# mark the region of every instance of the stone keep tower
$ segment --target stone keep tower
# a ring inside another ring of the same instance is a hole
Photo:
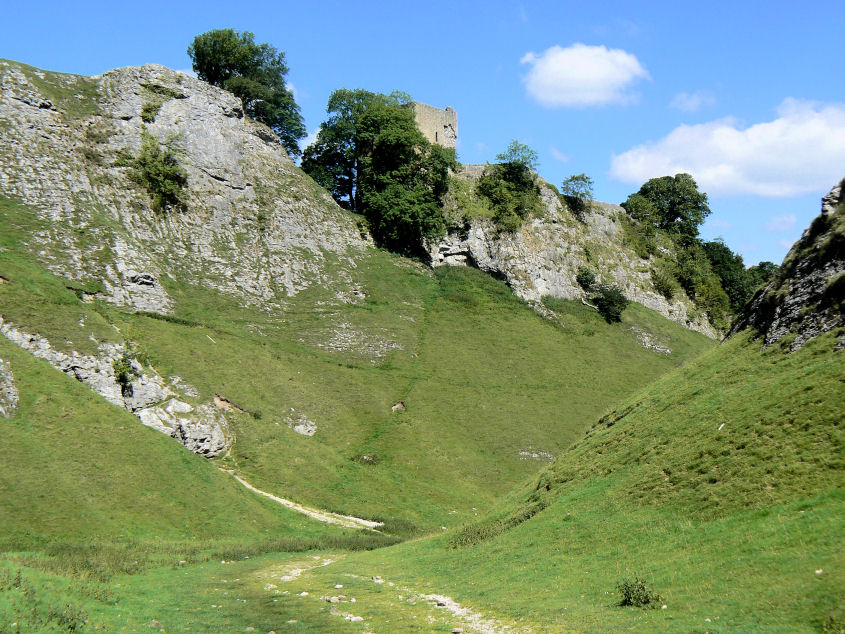
[[[417,124],[424,135],[430,142],[438,144],[444,147],[454,149],[457,136],[457,115],[455,110],[450,107],[443,109],[436,108],[419,102],[412,102]]]

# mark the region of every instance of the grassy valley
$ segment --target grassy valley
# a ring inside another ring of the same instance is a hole
[[[381,632],[620,631],[845,632],[845,559],[838,538],[845,523],[845,400],[841,184],[824,199],[823,212],[747,305],[729,338],[720,343],[699,333],[724,326],[756,279],[722,242],[696,243],[698,220],[687,235],[696,248],[673,253],[668,231],[652,233],[653,212],[634,221],[604,203],[579,217],[523,164],[539,218],[500,208],[497,230],[476,207],[466,178],[425,205],[443,223],[450,212],[465,213],[455,233],[431,251],[432,265],[374,246],[379,219],[340,208],[319,184],[294,164],[268,128],[246,116],[238,97],[161,66],[119,69],[94,79],[55,74],[0,60],[4,101],[0,106],[0,430],[0,632],[135,631]],[[140,146],[178,173],[179,187],[170,203],[139,181]],[[438,147],[414,141],[404,154],[411,162],[432,151],[414,178],[455,165]],[[625,304],[622,289],[675,321],[632,301],[613,324],[590,304],[612,292]],[[407,213],[422,190],[387,179]],[[388,108],[412,140],[422,134],[399,103]],[[376,187],[368,199],[390,218],[396,202]],[[736,294],[721,286],[739,269]]]

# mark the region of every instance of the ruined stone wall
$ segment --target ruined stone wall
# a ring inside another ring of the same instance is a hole
[[[417,123],[426,138],[431,142],[449,148],[455,148],[457,133],[457,115],[455,110],[450,107],[441,109],[417,102],[413,102],[414,111]]]

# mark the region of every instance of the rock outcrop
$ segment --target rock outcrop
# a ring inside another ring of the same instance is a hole
[[[626,246],[622,224],[625,211],[617,205],[598,202],[593,203],[590,210],[578,219],[568,210],[551,187],[541,181],[540,189],[544,215],[528,221],[515,233],[499,233],[490,221],[474,218],[468,225],[427,246],[432,267],[445,264],[474,266],[506,281],[513,291],[528,302],[538,304],[545,295],[569,299],[582,299],[586,296],[575,280],[579,267],[587,267],[596,271],[600,282],[618,285],[628,299],[639,303],[687,327],[712,337],[719,336],[707,319],[681,291],[671,302],[655,290],[652,283],[650,265]],[[458,177],[472,184],[482,173],[481,166],[468,165]],[[460,201],[454,200],[454,212],[457,217],[464,216]]]
[[[0,192],[38,209],[44,222],[32,238],[31,250],[51,271],[86,288],[96,288],[100,300],[164,314],[173,310],[173,300],[167,290],[166,278],[211,287],[255,305],[278,306],[288,297],[316,283],[340,284],[355,265],[354,256],[370,243],[352,218],[294,165],[269,129],[244,117],[240,102],[235,96],[184,74],[155,65],[117,69],[93,78],[40,71],[14,62],[0,61]],[[144,133],[173,150],[187,174],[186,209],[154,214],[148,193],[132,177],[125,158],[138,155]],[[331,278],[325,274],[326,256],[336,260]]]
[[[19,398],[19,393],[9,363],[0,358],[0,417],[9,418],[14,415],[17,409]]]
[[[845,178],[822,199],[821,215],[817,216],[785,257],[779,273],[767,286],[756,293],[732,328],[731,335],[751,327],[759,332],[766,348],[789,335],[793,337],[789,345],[790,352],[803,347],[807,342],[823,333],[845,326],[845,211]],[[841,335],[838,347],[845,347],[845,335]]]
[[[0,334],[36,357],[46,361],[55,368],[85,384],[108,401],[133,413],[146,425],[176,439],[193,452],[212,457],[224,452],[231,443],[225,418],[216,409],[211,402],[195,406],[183,400],[188,390],[179,390],[173,385],[169,386],[152,368],[143,366],[129,356],[125,345],[104,343],[98,346],[98,355],[87,355],[76,352],[66,353],[55,349],[45,337],[28,332],[7,322],[0,315]],[[17,391],[10,373],[0,360],[0,415],[10,415],[17,403]],[[127,363],[132,371],[122,376],[116,369],[121,362]]]

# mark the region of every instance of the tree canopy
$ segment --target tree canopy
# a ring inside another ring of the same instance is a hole
[[[477,192],[489,201],[493,211],[493,220],[500,231],[511,232],[516,231],[521,225],[523,221],[535,208],[539,200],[539,190],[537,185],[535,172],[538,165],[538,155],[533,149],[514,139],[505,151],[497,155],[498,163],[487,166],[477,185]]]
[[[327,107],[328,119],[321,125],[316,141],[304,151],[302,168],[330,192],[341,206],[366,216],[374,236],[379,243],[395,251],[411,254],[419,253],[424,238],[435,236],[445,230],[442,209],[442,200],[448,188],[448,170],[456,166],[454,151],[429,143],[417,126],[408,94],[396,92],[386,95],[363,90],[340,89],[331,94]]]
[[[196,36],[188,49],[195,71],[200,79],[231,92],[241,100],[245,113],[255,120],[265,124],[274,131],[289,154],[297,157],[300,153],[298,142],[306,133],[299,107],[284,80],[289,69],[285,63],[285,54],[267,43],[255,43],[253,33],[236,31],[232,29],[216,29]]]
[[[698,228],[710,213],[707,194],[699,191],[696,183],[690,174],[682,173],[673,176],[665,176],[648,180],[636,193],[631,195],[622,205],[631,216],[656,228],[670,231],[686,238],[695,238],[698,234]]]
[[[592,204],[593,198],[593,180],[584,173],[571,175],[562,182],[561,193],[571,210],[581,217],[588,211]]]

